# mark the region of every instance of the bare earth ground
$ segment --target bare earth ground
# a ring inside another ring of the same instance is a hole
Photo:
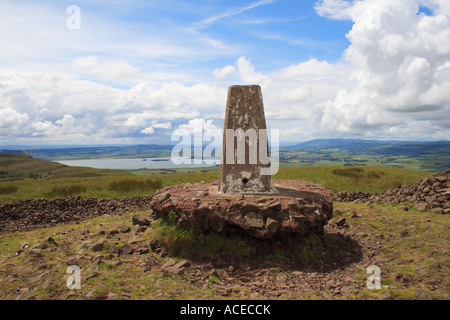
[[[202,253],[185,256],[170,256],[166,248],[154,239],[154,227],[140,227],[132,223],[133,213],[101,216],[91,219],[23,232],[0,234],[0,299],[9,299],[236,299],[416,299],[449,300],[449,216],[413,210],[403,211],[385,204],[363,204],[334,202],[334,216],[320,237],[294,238],[262,243],[247,238],[248,252],[237,257],[224,248],[208,258]],[[66,272],[69,264],[81,267],[81,289],[68,289],[66,281],[70,275]],[[367,285],[367,267],[377,265],[381,272],[381,289],[370,289]],[[137,212],[139,216],[152,220],[147,212]]]

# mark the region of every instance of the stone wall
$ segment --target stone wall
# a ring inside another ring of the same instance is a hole
[[[374,203],[380,201],[395,204],[401,204],[408,203],[414,206],[418,211],[426,211],[430,210],[436,213],[445,214],[450,212],[450,192],[449,183],[450,171],[444,171],[436,174],[431,177],[421,179],[416,186],[402,185],[388,190],[382,193],[375,194],[362,192],[338,192],[334,194],[334,200],[342,202],[355,202]]]

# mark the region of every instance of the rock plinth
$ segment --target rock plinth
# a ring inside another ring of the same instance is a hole
[[[213,181],[196,184],[183,184],[165,188],[153,195],[150,205],[156,218],[166,217],[175,214],[193,230],[200,232],[207,232],[212,230],[221,233],[244,232],[254,238],[267,239],[280,235],[292,233],[300,235],[311,232],[323,232],[323,227],[332,217],[333,209],[331,192],[322,185],[300,180],[290,180],[280,179],[273,182],[277,192],[269,194],[226,194],[218,192],[218,181]]]

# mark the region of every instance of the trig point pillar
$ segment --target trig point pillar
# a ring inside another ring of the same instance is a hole
[[[226,108],[223,139],[222,158],[218,191],[222,193],[228,193],[232,194],[241,193],[269,193],[274,192],[270,170],[270,163],[267,134],[261,89],[259,85],[238,85],[229,87]]]

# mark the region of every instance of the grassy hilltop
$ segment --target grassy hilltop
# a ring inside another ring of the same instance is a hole
[[[130,175],[126,171],[105,169],[98,169],[86,167],[74,167],[61,164],[56,162],[39,160],[23,154],[4,154],[0,153],[0,181],[8,181],[21,180],[29,178],[34,179],[54,179],[72,177],[90,177],[109,176],[113,175],[117,176],[126,175]]]
[[[85,167],[71,167],[54,162],[35,159],[25,155],[0,154],[0,202],[42,198],[51,199],[70,195],[86,197],[107,198],[146,195],[155,191],[155,187],[149,187],[156,180],[162,186],[168,186],[183,183],[193,183],[219,179],[219,171],[176,174],[153,175],[153,170],[138,170],[136,175],[124,170],[97,169]],[[331,192],[346,191],[381,192],[390,188],[405,184],[414,185],[422,178],[433,174],[428,172],[384,167],[338,167],[323,166],[319,167],[296,167],[280,168],[274,179],[298,179],[310,181],[325,185]]]
[[[254,255],[258,245],[246,238],[233,237],[229,238],[213,233],[201,235],[182,229],[169,220],[152,221],[151,227],[144,231],[132,225],[132,215],[149,217],[148,212],[130,212],[118,215],[99,216],[93,219],[22,232],[0,234],[0,272],[4,274],[0,279],[0,299],[279,299],[449,299],[448,259],[449,225],[448,215],[416,211],[412,205],[406,212],[397,205],[378,203],[372,204],[335,202],[333,217],[320,237],[313,235],[297,240],[302,249],[295,252],[276,243],[270,253]],[[106,198],[148,195],[165,186],[183,183],[193,183],[218,179],[218,171],[169,174],[156,174],[150,170],[138,170],[136,175],[126,171],[68,167],[53,162],[37,160],[23,155],[0,155],[0,166],[3,176],[0,181],[0,203],[42,198],[52,199],[71,196]],[[274,179],[302,179],[323,184],[333,192],[342,191],[380,192],[399,185],[415,185],[421,178],[431,176],[430,172],[373,166],[351,167],[335,166],[280,168]],[[80,265],[82,286],[80,290],[66,289],[66,269],[69,264]],[[371,289],[366,286],[367,269],[371,264],[381,267],[381,289]],[[205,260],[190,260],[194,256],[203,256]],[[127,255],[113,253],[120,251],[129,250]],[[231,265],[220,266],[230,261],[239,261]]]

